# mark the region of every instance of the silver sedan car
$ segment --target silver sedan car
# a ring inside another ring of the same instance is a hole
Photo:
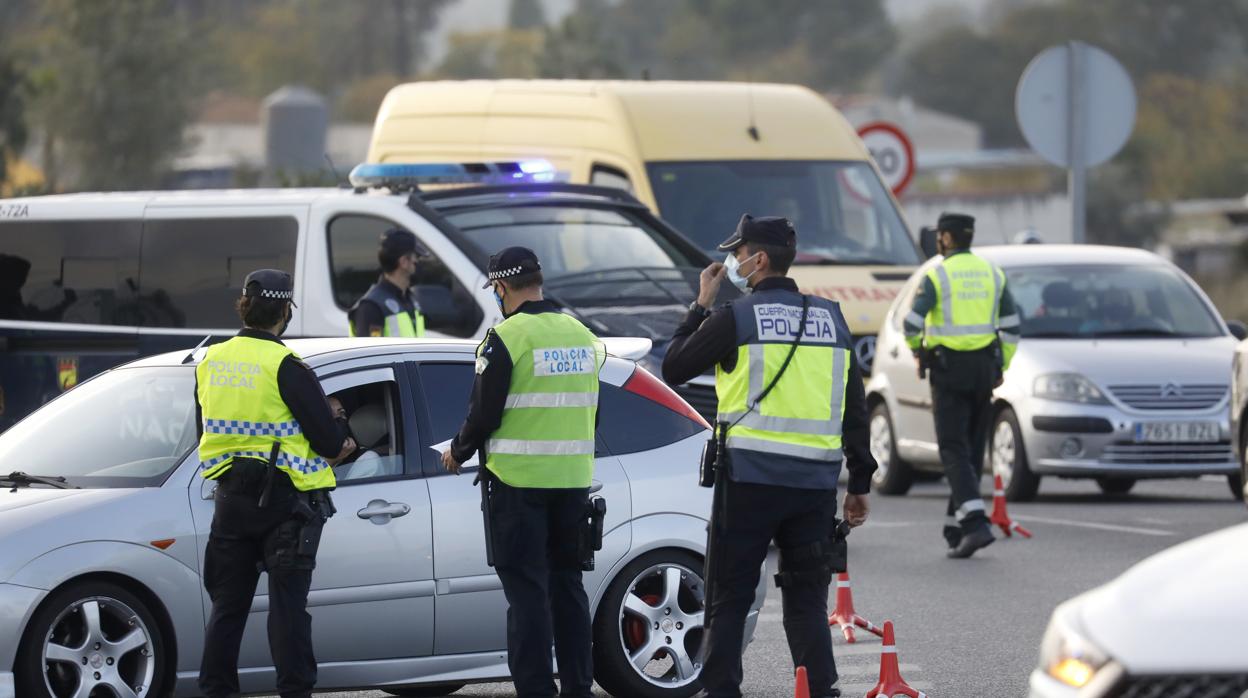
[[[215,485],[198,477],[193,391],[196,355],[183,352],[145,359],[97,376],[43,407],[0,436],[0,504],[0,698],[197,695],[196,681],[208,601],[200,577]],[[338,469],[337,514],[326,526],[309,600],[322,688],[378,688],[397,695],[448,695],[468,683],[506,679],[505,602],[499,580],[486,564],[479,495],[471,476],[447,476],[438,465],[439,444],[451,438],[463,417],[473,376],[473,344],[459,342],[366,339],[290,341],[318,374],[326,393],[341,400],[363,453]],[[610,357],[603,368],[594,488],[609,503],[603,547],[585,581],[594,613],[596,679],[616,696],[689,696],[699,690],[704,591],[702,568],[710,494],[696,485],[696,465],[708,426],[682,399],[631,360]],[[243,642],[240,664],[244,692],[262,691],[275,683],[265,632],[266,587],[262,580]],[[749,637],[766,589],[761,579],[758,600],[750,619]]]
[[[1002,385],[995,391],[984,464],[1002,476],[1008,500],[1027,500],[1035,497],[1043,476],[1095,479],[1105,494],[1126,494],[1138,479],[1226,475],[1233,494],[1243,487],[1232,447],[1228,405],[1231,361],[1236,339],[1204,293],[1179,268],[1144,250],[1101,246],[1020,245],[978,248],[974,251],[1002,267],[1022,317],[1022,342]],[[926,272],[940,260],[935,258],[916,271],[893,304],[879,335],[876,360],[868,387],[872,449],[881,467],[875,474],[877,490],[885,494],[905,494],[915,478],[940,473],[929,385],[918,378],[915,362],[905,342],[901,325]]]

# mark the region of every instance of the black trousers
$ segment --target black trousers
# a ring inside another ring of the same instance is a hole
[[[578,550],[580,528],[588,502],[588,489],[553,489],[515,488],[493,479],[490,500],[493,534],[495,570],[501,581],[508,604],[507,621],[508,664],[518,698],[550,698],[556,695],[551,650],[553,640],[561,687],[557,695],[581,698],[590,698],[593,680],[591,620],[587,595],[584,588]]]
[[[970,352],[950,351],[942,348],[930,372],[933,411],[940,458],[951,490],[943,535],[954,546],[963,534],[988,525],[980,490],[980,484],[987,434],[991,417],[992,390],[1001,373],[996,355],[992,348]]]
[[[258,503],[263,484],[263,463],[237,461],[220,479],[215,496],[215,511],[205,555],[203,580],[213,605],[207,625],[198,687],[207,698],[239,696],[238,660],[243,634],[262,568],[268,570],[268,639],[276,673],[276,689],[283,698],[310,698],[316,681],[317,665],[312,649],[311,618],[306,609],[316,550],[298,552],[302,521],[293,516],[293,503],[297,494],[287,475],[274,473],[274,485],[267,507],[261,508]]]
[[[711,595],[706,614],[705,661],[701,679],[709,697],[741,697],[744,627],[771,541],[775,541],[784,557],[786,548],[800,549],[830,538],[837,507],[836,490],[813,490],[733,482],[724,476],[716,486],[726,490],[717,494],[712,513],[708,568],[705,572]],[[811,693],[816,698],[840,695],[832,690],[837,681],[827,609],[829,579],[815,580],[809,577],[799,582],[786,583],[781,589],[783,622],[794,666],[806,666]]]

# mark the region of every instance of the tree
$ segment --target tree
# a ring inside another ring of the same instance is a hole
[[[528,30],[541,29],[546,26],[546,17],[540,0],[511,0],[508,21],[508,28],[515,30]]]
[[[186,26],[162,0],[49,0],[46,7],[50,31],[44,62],[55,79],[46,101],[47,128],[57,137],[80,172],[77,183],[89,189],[130,189],[156,186],[172,159],[183,147],[183,134],[191,118],[192,94],[189,78],[195,54],[187,48],[194,45]]]
[[[433,77],[451,79],[514,78],[535,78],[540,76],[540,62],[543,50],[543,33],[533,30],[504,30],[500,31],[452,34],[449,49],[443,61],[434,72]]]
[[[11,160],[16,160],[24,149],[27,141],[26,106],[29,82],[12,58],[0,56],[0,184],[4,184],[8,177],[8,165]]]

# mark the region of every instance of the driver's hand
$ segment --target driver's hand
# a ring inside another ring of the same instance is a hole
[[[700,273],[700,289],[697,301],[703,308],[711,309],[718,294],[718,291],[726,273],[726,268],[722,262],[713,262]]]

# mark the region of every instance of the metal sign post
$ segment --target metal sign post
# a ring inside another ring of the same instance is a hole
[[[1072,212],[1072,240],[1074,244],[1084,244],[1086,240],[1086,149],[1086,136],[1083,116],[1086,112],[1085,106],[1086,74],[1084,44],[1073,40],[1067,46],[1069,54],[1067,63],[1068,69],[1067,86],[1069,107],[1067,114],[1069,152],[1067,158],[1069,167],[1068,180],[1068,189]]]

